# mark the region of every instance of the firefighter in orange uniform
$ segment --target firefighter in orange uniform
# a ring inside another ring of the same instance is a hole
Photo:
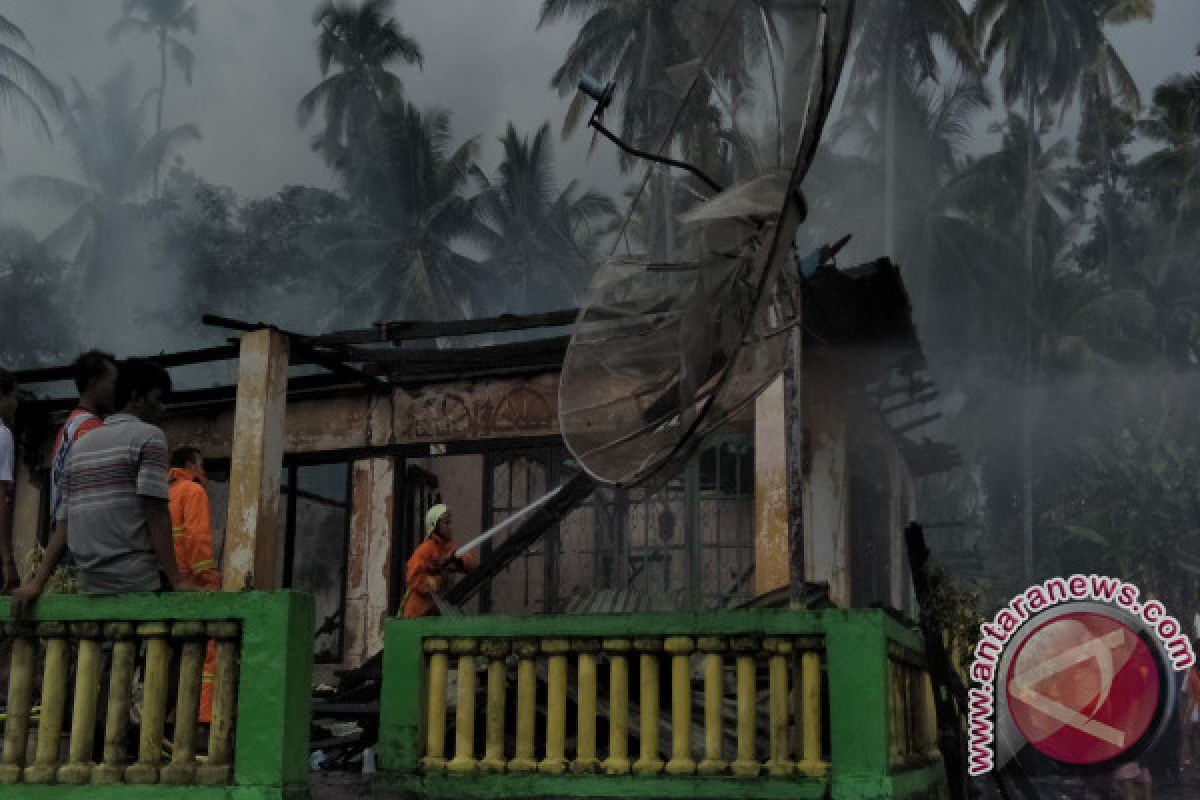
[[[211,520],[201,451],[196,447],[185,446],[175,449],[171,454],[169,478],[169,505],[177,567],[180,577],[191,581],[211,591],[219,591],[221,582],[213,554]],[[209,641],[202,676],[199,721],[206,724],[211,722],[211,717],[215,671],[215,642]]]
[[[436,615],[437,607],[433,596],[442,594],[448,586],[450,572],[462,572],[477,565],[477,559],[472,554],[463,559],[455,557],[457,546],[453,538],[453,517],[446,504],[438,504],[429,509],[425,517],[425,539],[416,549],[406,565],[406,592],[402,608],[402,616],[406,618],[418,618]]]

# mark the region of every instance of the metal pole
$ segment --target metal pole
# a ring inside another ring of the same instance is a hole
[[[804,466],[802,368],[802,327],[796,323],[789,334],[788,351],[788,366],[784,373],[784,398],[788,492],[789,568],[789,605],[794,608],[806,608],[805,592],[806,576],[804,523],[803,514]],[[798,301],[796,307],[798,316],[801,308]]]

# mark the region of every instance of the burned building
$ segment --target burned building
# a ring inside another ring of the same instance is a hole
[[[422,513],[436,501],[452,506],[461,542],[528,504],[577,473],[558,430],[558,380],[574,311],[462,321],[383,323],[367,329],[308,337],[216,318],[208,321],[246,330],[239,343],[158,357],[173,372],[237,363],[237,383],[176,391],[162,425],[170,446],[197,445],[204,453],[220,559],[246,559],[245,582],[258,588],[291,587],[315,595],[318,663],[355,667],[382,647],[383,620],[397,611],[404,595],[404,564],[421,539]],[[934,400],[897,268],[881,261],[852,270],[821,269],[806,285],[802,387],[804,442],[803,509],[787,508],[783,390],[779,381],[699,449],[683,470],[651,489],[595,488],[489,580],[477,581],[464,608],[468,613],[527,613],[679,608],[712,609],[766,601],[789,582],[788,515],[803,514],[805,576],[811,601],[846,607],[880,604],[907,611],[913,603],[903,555],[902,527],[913,517],[917,479],[955,464],[953,450],[913,435],[935,416],[926,410]],[[39,397],[27,405],[16,497],[16,547],[23,554],[47,534],[48,464],[57,426],[73,401],[56,387],[70,371],[54,368],[20,373],[21,384]],[[509,531],[485,547],[484,560],[503,549]],[[247,535],[258,543],[246,552]]]

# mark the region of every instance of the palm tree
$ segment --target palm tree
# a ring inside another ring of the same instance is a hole
[[[577,196],[577,184],[573,181],[559,192],[554,183],[549,123],[545,123],[532,138],[520,136],[510,121],[501,140],[504,156],[493,181],[477,168],[472,173],[482,187],[476,205],[483,225],[480,232],[490,268],[510,286],[519,286],[505,311],[515,310],[512,305],[526,311],[533,305],[548,307],[573,302],[592,254],[595,238],[616,212],[612,201],[593,190]],[[535,294],[541,302],[532,302]]]
[[[4,226],[0,228],[0,293],[5,299],[5,313],[0,316],[0,363],[9,366],[31,367],[58,362],[75,347],[74,319],[69,311],[71,286],[64,264],[48,254],[31,233],[20,228]]]
[[[984,57],[990,63],[1002,54],[1001,84],[1006,105],[1023,102],[1026,128],[1024,225],[1023,248],[1026,295],[1031,299],[1026,308],[1032,309],[1035,286],[1035,245],[1038,205],[1036,170],[1039,122],[1046,120],[1055,107],[1064,107],[1077,91],[1086,66],[1093,63],[1099,50],[1106,45],[1098,0],[1058,0],[1050,4],[1039,0],[980,0],[973,11],[974,29]],[[1021,459],[1023,554],[1026,577],[1033,576],[1033,529],[1034,523],[1032,413],[1029,397],[1036,375],[1033,322],[1030,317],[1022,360],[1027,390],[1022,409],[1022,455]]]
[[[753,63],[767,61],[777,123],[772,159],[753,154],[754,162],[784,162],[784,120],[780,103],[781,81],[795,78],[805,70],[788,71],[774,61],[782,36],[770,0],[748,0],[734,4],[684,6],[676,0],[543,0],[538,28],[569,15],[587,17],[549,83],[563,96],[574,95],[562,127],[564,137],[574,130],[591,101],[576,89],[579,78],[586,72],[614,81],[621,91],[619,134],[625,141],[654,152],[681,146],[686,160],[700,163],[709,174],[728,172],[733,151],[749,142],[720,121],[733,117],[752,86]],[[655,194],[660,202],[670,204],[655,212],[663,224],[654,244],[669,258],[675,245],[675,200],[694,201],[698,195],[680,194],[669,186]],[[623,153],[619,163],[626,170],[634,161]],[[676,176],[664,171],[662,180],[670,184]],[[638,205],[648,202],[644,193],[639,194]]]
[[[568,135],[579,122],[590,100],[576,89],[580,76],[586,72],[602,75],[616,82],[624,93],[621,128],[622,136],[628,141],[643,143],[645,135],[665,130],[671,95],[664,85],[667,68],[689,61],[693,56],[689,41],[676,16],[676,3],[671,0],[606,0],[596,3],[585,0],[543,0],[538,27],[551,23],[566,15],[588,15],[579,32],[551,79],[551,85],[561,96],[574,95],[564,123],[563,134]],[[659,141],[651,143],[657,149]]]
[[[365,145],[348,151],[343,167],[343,180],[352,200],[358,202],[359,214],[349,225],[335,227],[329,234],[334,241],[324,255],[342,264],[362,267],[343,285],[343,307],[356,307],[376,320],[401,317],[467,316],[479,305],[486,290],[480,280],[478,263],[458,251],[458,246],[478,236],[472,199],[466,193],[478,147],[472,138],[450,152],[450,118],[447,112],[435,109],[423,112],[408,102],[399,107],[383,111],[369,131]]]
[[[1140,95],[1133,77],[1109,41],[1105,38],[1097,47],[1092,59],[1085,65],[1079,89],[1082,111],[1079,136],[1081,141],[1091,137],[1092,153],[1097,159],[1097,182],[1100,187],[1098,222],[1097,226],[1104,238],[1102,268],[1111,272],[1115,266],[1114,256],[1117,249],[1115,212],[1119,204],[1118,185],[1123,165],[1119,151],[1125,143],[1127,126],[1125,116],[1138,112],[1141,103]],[[1117,0],[1099,10],[1103,25],[1114,25],[1153,18],[1154,0]]]
[[[109,271],[121,267],[101,257],[113,237],[119,237],[120,223],[127,221],[140,192],[150,181],[164,159],[184,143],[200,139],[197,127],[187,124],[165,129],[147,137],[143,123],[146,97],[139,100],[135,95],[131,69],[127,66],[102,87],[98,104],[73,80],[74,98],[68,110],[64,136],[72,152],[81,180],[76,181],[47,175],[17,177],[9,186],[15,194],[49,202],[69,210],[68,218],[46,237],[45,244],[54,253],[61,254],[85,269],[84,291],[88,295],[109,277]]]
[[[1149,116],[1138,126],[1145,137],[1165,145],[1144,158],[1136,167],[1139,183],[1147,189],[1160,215],[1167,221],[1172,250],[1181,233],[1188,229],[1186,222],[1200,211],[1200,71],[1185,75],[1177,75],[1156,87]]]
[[[1046,149],[1028,121],[1012,111],[1002,129],[1003,138],[1000,150],[972,162],[957,182],[963,208],[968,209],[978,224],[1020,246],[1026,268],[1023,276],[1012,274],[1012,261],[998,261],[993,267],[1002,270],[1018,289],[1016,302],[1008,306],[1020,335],[1007,352],[1023,352],[1023,357],[1015,359],[1021,390],[1017,397],[1019,426],[1017,471],[1024,547],[1022,564],[1028,578],[1033,568],[1033,434],[1035,419],[1035,379],[1044,341],[1044,321],[1054,316],[1049,297],[1045,294],[1054,277],[1053,266],[1067,242],[1068,225],[1077,209],[1077,198],[1071,190],[1064,162],[1070,150],[1067,141],[1059,140]]]
[[[55,112],[61,108],[62,98],[60,90],[20,51],[32,49],[21,28],[0,14],[0,99],[17,112],[23,111],[29,115],[39,133],[51,138],[51,131],[43,106]]]
[[[186,0],[123,0],[122,16],[109,30],[109,42],[114,42],[123,35],[131,33],[157,35],[160,59],[160,74],[155,121],[155,135],[163,131],[163,112],[167,81],[167,52],[169,48],[173,61],[183,72],[187,85],[191,84],[195,57],[191,50],[176,34],[185,31],[194,35],[196,31],[196,7],[187,5]],[[154,197],[159,197],[160,182],[159,166],[155,165],[153,177]]]
[[[400,100],[404,91],[401,79],[388,70],[389,66],[400,63],[423,66],[422,50],[416,40],[403,32],[399,23],[390,15],[393,0],[366,0],[356,8],[347,7],[334,0],[325,0],[314,13],[313,22],[320,30],[317,40],[317,56],[323,80],[300,100],[297,111],[300,126],[305,126],[319,107],[324,109],[324,130],[314,141],[314,148],[321,150],[330,164],[339,164],[350,144],[362,140],[368,126],[385,107]]]
[[[941,43],[957,63],[972,79],[980,77],[981,67],[968,16],[958,0],[871,0],[864,4],[846,100],[862,108],[869,106],[882,107],[884,182],[884,253],[896,256],[897,138],[898,103],[904,82],[919,87],[928,82],[937,83],[939,69],[934,43]]]

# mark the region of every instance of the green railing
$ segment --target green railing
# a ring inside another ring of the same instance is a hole
[[[944,796],[944,774],[936,746],[936,726],[919,636],[880,611],[817,611],[756,610],[703,613],[444,618],[387,622],[379,747],[380,788],[438,797],[604,797],[887,798]]]
[[[3,750],[0,754],[0,797],[13,800],[46,800],[64,798],[186,798],[190,800],[289,800],[307,797],[313,604],[310,596],[292,592],[135,595],[109,597],[45,596],[37,603],[32,619],[12,622],[8,599],[0,598],[4,640],[0,652],[0,677],[6,677]],[[211,722],[205,740],[198,718],[202,666],[211,640],[216,665]]]

